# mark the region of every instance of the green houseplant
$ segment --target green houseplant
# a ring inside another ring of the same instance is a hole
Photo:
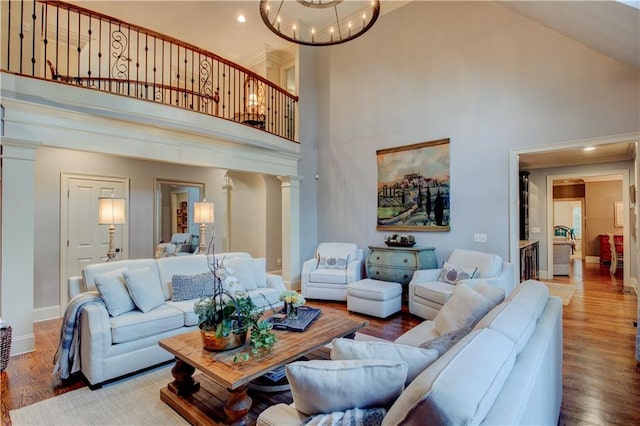
[[[238,282],[230,268],[224,266],[224,261],[213,256],[209,267],[212,273],[213,289],[213,295],[203,297],[194,304],[194,312],[198,317],[203,345],[206,349],[216,351],[233,349],[242,345],[246,342],[247,334],[251,332],[251,345],[263,352],[266,348],[270,349],[276,341],[270,321],[260,319],[264,312],[257,309],[250,297],[242,290],[231,293],[231,290]]]

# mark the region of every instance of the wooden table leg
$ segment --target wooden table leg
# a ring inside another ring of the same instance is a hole
[[[227,415],[231,425],[238,426],[243,426],[247,424],[247,414],[249,413],[252,403],[252,399],[247,394],[249,385],[248,383],[234,390],[229,390],[229,395],[224,407],[224,410]]]
[[[200,388],[200,383],[192,378],[195,368],[178,358],[176,358],[176,363],[171,371],[174,381],[168,384],[168,389],[180,396],[186,396],[198,391]]]

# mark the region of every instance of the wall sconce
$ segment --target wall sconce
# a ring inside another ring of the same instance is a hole
[[[207,223],[214,224],[214,203],[205,201],[207,200],[203,198],[202,202],[194,202],[194,223],[200,223],[200,233],[198,253],[207,253],[206,235]],[[215,235],[213,233],[212,239]]]
[[[109,225],[108,229],[109,235],[109,245],[107,253],[107,262],[114,259],[116,255],[116,251],[114,245],[115,225],[119,225],[126,224],[126,216],[125,207],[126,199],[122,198],[108,197],[99,197],[98,216],[98,223],[101,225]]]

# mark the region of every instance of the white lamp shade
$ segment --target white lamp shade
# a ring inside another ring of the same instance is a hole
[[[100,225],[122,224],[126,224],[125,203],[125,199],[121,198],[103,197],[99,197],[99,216],[98,220]]]
[[[214,223],[214,203],[202,201],[203,202],[194,202],[194,222],[203,224],[210,223]]]

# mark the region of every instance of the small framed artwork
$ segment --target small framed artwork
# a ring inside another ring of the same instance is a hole
[[[622,228],[624,223],[624,218],[623,203],[619,201],[615,201],[617,202],[614,202],[614,227],[617,227]]]
[[[388,231],[428,231],[445,232],[450,230],[450,219],[449,138],[393,148],[377,150],[378,181],[377,186],[377,230]]]

